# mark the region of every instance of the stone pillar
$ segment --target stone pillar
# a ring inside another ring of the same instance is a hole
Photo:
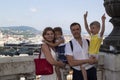
[[[118,54],[120,53],[120,0],[104,0],[104,6],[107,14],[111,17],[110,21],[113,25],[113,29],[111,33],[110,33],[108,37],[107,36],[103,42],[103,49],[101,50],[106,50],[110,48],[111,45],[114,49],[113,53]],[[105,26],[108,27],[109,29],[109,26]]]
[[[107,14],[111,17],[110,21],[113,25],[113,29],[111,33],[104,39],[103,44],[101,47],[100,52],[101,50],[101,54],[104,54],[104,58],[103,62],[104,64],[103,68],[104,70],[103,74],[104,72],[103,76],[104,74],[103,80],[120,80],[120,0],[104,0],[104,6]],[[105,26],[108,27],[110,26]]]

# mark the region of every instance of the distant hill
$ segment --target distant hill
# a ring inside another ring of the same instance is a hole
[[[13,34],[22,35],[34,35],[39,33],[40,32],[36,29],[32,27],[26,26],[11,26],[7,27],[0,27],[0,31],[4,34],[8,34],[15,35]]]

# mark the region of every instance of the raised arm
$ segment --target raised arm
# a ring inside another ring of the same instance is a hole
[[[84,15],[84,22],[85,28],[89,35],[91,34],[90,30],[88,26],[87,18],[88,12],[86,10],[86,13]]]
[[[102,17],[101,16],[102,22],[102,28],[100,33],[100,37],[103,37],[105,29],[105,20],[106,18],[104,13]]]

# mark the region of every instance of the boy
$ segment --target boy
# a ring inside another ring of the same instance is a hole
[[[96,57],[98,60],[98,55],[100,46],[103,38],[103,36],[105,29],[105,18],[106,20],[105,14],[101,17],[102,21],[102,28],[100,33],[99,34],[100,28],[100,23],[98,21],[94,21],[90,24],[90,28],[88,27],[87,18],[88,13],[87,11],[84,15],[84,20],[85,28],[90,36],[90,41],[89,52],[89,56],[94,57]],[[84,80],[87,80],[87,75],[86,71],[84,67],[80,66],[80,67],[82,70],[82,72]]]
[[[66,57],[64,55],[65,52],[64,51],[65,46],[64,42],[65,42],[63,35],[62,28],[60,27],[55,27],[54,29],[55,35],[55,39],[56,39],[54,44],[52,44],[46,41],[43,42],[45,42],[49,45],[56,48],[55,49],[55,50],[57,54],[57,59],[62,61],[66,63]],[[56,66],[55,68],[58,80],[62,80],[61,76],[60,67]]]
[[[99,50],[101,43],[102,42],[105,29],[105,20],[106,18],[104,13],[102,17],[101,16],[102,22],[102,26],[101,31],[99,34],[100,28],[100,23],[97,21],[95,21],[90,24],[90,29],[88,26],[87,20],[87,16],[88,12],[87,11],[85,15],[84,13],[84,20],[85,28],[90,36],[90,43],[89,50],[89,54],[94,56],[97,57],[98,57]]]

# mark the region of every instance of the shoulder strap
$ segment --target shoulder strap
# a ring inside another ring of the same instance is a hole
[[[86,40],[88,44],[89,47],[90,43],[90,42],[87,38]]]
[[[73,45],[71,40],[69,41],[71,49],[73,52]],[[88,47],[90,43],[88,39],[86,39],[86,40],[88,44]]]
[[[42,45],[41,43],[39,50],[39,54],[38,58],[40,59],[41,55],[41,49]]]
[[[73,50],[73,45],[71,40],[69,41],[71,48],[72,52]]]

